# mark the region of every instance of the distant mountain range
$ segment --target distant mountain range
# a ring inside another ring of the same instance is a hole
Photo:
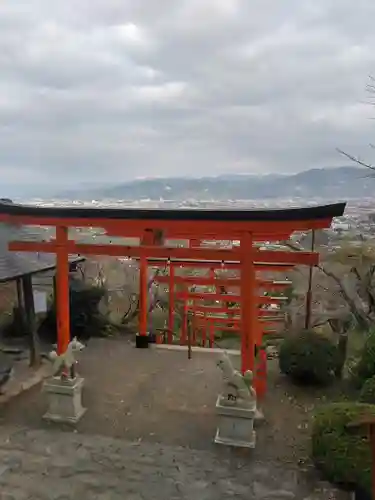
[[[320,198],[330,200],[350,199],[365,197],[371,197],[375,195],[375,178],[368,177],[371,173],[367,169],[352,167],[341,167],[337,168],[327,168],[313,169],[290,175],[284,175],[272,174],[263,176],[251,175],[225,175],[214,177],[190,178],[160,178],[137,180],[107,187],[61,193],[58,198],[71,198],[85,200],[139,200],[143,199],[160,200],[213,200],[217,201],[240,200],[262,200],[282,198],[304,198],[308,200],[314,198]]]

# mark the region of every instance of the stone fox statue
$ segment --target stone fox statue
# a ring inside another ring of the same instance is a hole
[[[61,376],[61,378],[65,378],[76,379],[76,357],[77,353],[83,350],[85,346],[74,337],[68,345],[67,350],[63,354],[59,355],[56,350],[52,351],[49,355],[49,359],[53,362],[53,376]]]
[[[256,401],[256,393],[253,387],[252,388],[253,375],[252,371],[246,371],[244,375],[234,368],[228,355],[227,352],[224,351],[217,363],[217,365],[222,371],[224,379],[225,387],[223,395],[227,401],[250,403]]]

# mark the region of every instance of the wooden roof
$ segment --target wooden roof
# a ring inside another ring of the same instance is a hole
[[[39,217],[55,219],[101,219],[110,220],[177,221],[212,221],[235,222],[271,221],[276,222],[315,220],[337,217],[343,215],[346,203],[338,203],[319,206],[296,208],[255,210],[219,209],[215,210],[211,209],[152,209],[77,207],[45,207],[15,204],[4,201],[0,204],[0,215],[4,215],[20,217]]]
[[[7,224],[0,224],[0,283],[8,282],[27,275],[30,275],[54,269],[56,266],[56,256],[52,254],[21,252],[9,252],[8,245],[11,240],[18,239],[25,241],[40,241],[43,237],[42,229],[21,226],[19,227]],[[84,261],[84,258],[76,256],[69,256],[70,262]]]

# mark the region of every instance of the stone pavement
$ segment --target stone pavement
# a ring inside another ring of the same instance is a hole
[[[308,476],[295,469],[290,469],[270,463],[258,463],[246,453],[240,454],[221,447],[211,451],[198,450],[143,441],[133,442],[107,437],[52,430],[30,430],[20,427],[2,426],[0,430],[0,500],[96,500],[183,500],[225,500],[229,499],[264,500],[342,500],[348,497],[329,488],[323,492],[324,484],[314,492]]]

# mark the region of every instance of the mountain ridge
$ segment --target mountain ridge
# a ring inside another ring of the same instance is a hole
[[[73,197],[85,200],[99,199],[128,200],[138,200],[142,199],[161,200],[211,199],[219,201],[239,199],[268,199],[301,197],[307,199],[317,197],[331,199],[342,199],[374,196],[375,188],[375,179],[369,178],[369,173],[366,169],[352,166],[343,166],[335,168],[316,168],[294,174],[268,174],[264,175],[248,174],[226,174],[215,176],[205,176],[197,178],[184,177],[150,178],[134,180],[116,185],[80,191],[73,191],[62,193],[59,197]]]

